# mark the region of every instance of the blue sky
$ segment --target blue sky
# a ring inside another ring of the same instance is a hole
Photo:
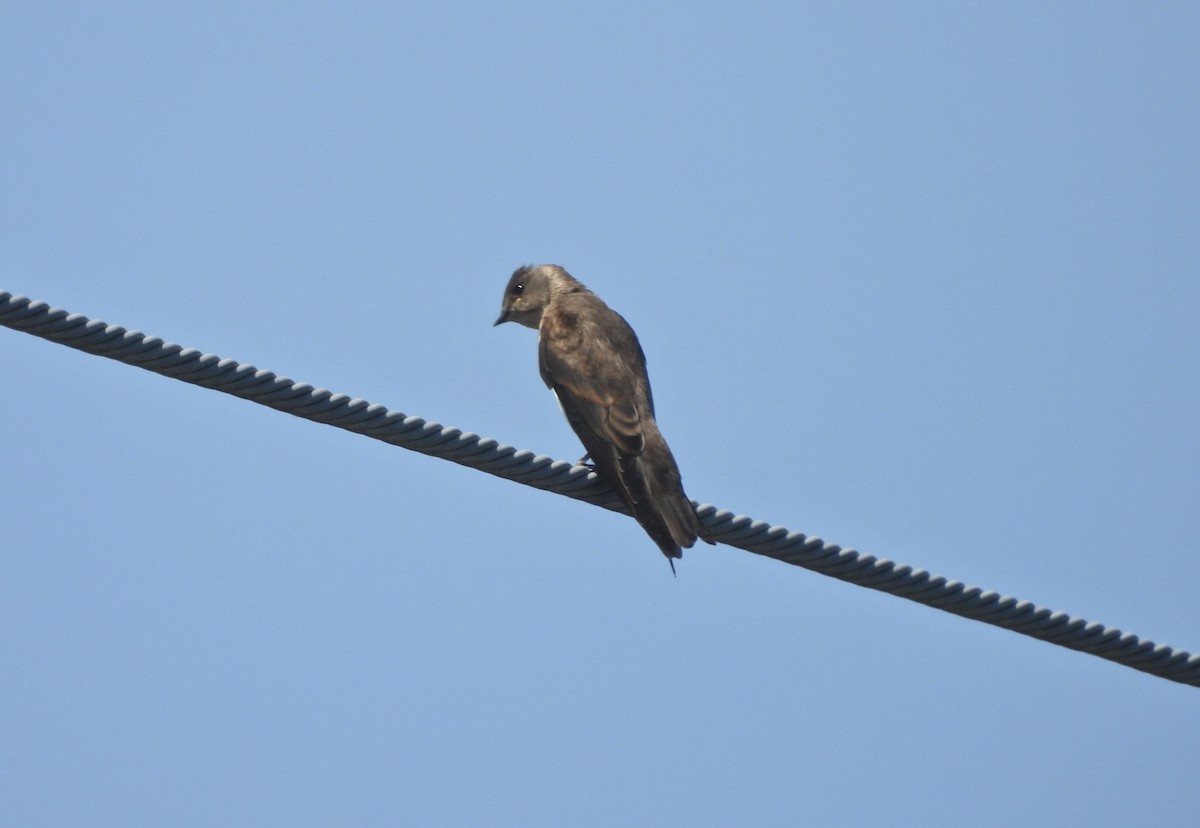
[[[534,332],[492,325],[508,273],[521,263],[560,262],[632,322],[647,353],[661,422],[694,498],[1194,651],[1199,650],[1200,420],[1200,12],[1194,4],[387,4],[77,4],[5,3],[0,37],[0,288],[567,460],[583,453],[537,373]],[[518,825],[941,824],[1192,824],[1200,726],[1197,690],[721,546],[686,552],[677,578],[631,519],[0,329],[3,549],[0,570],[0,787],[13,825],[349,824]]]

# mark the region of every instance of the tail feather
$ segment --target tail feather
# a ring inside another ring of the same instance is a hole
[[[711,533],[702,525],[690,501],[684,492],[678,468],[666,443],[656,431],[647,435],[646,446],[636,464],[645,494],[646,510],[635,510],[639,521],[668,557],[682,557],[681,548],[691,548],[698,537],[712,544]],[[640,511],[648,513],[643,516]]]
[[[588,429],[576,429],[597,470],[621,498],[641,526],[669,560],[682,557],[682,549],[692,547],[698,537],[708,543],[714,543],[710,532],[701,524],[683,489],[678,468],[667,444],[652,424],[646,432],[643,451],[639,454],[622,454],[613,443],[604,440]]]
[[[692,543],[681,543],[662,508],[662,500],[653,483],[654,478],[646,464],[644,456],[630,455],[620,458],[621,475],[629,498],[627,503],[639,523],[667,558],[682,558],[681,546],[690,546]]]

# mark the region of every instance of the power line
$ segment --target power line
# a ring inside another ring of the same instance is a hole
[[[309,420],[330,425],[521,483],[628,514],[622,503],[595,473],[584,467],[523,450],[474,434],[279,376],[270,372],[76,314],[0,291],[0,324],[99,356],[103,356],[196,385],[220,391]],[[1092,655],[1183,684],[1200,686],[1200,656],[1108,627],[890,561],[843,548],[814,537],[704,504],[698,507],[699,517],[719,542],[846,581]]]

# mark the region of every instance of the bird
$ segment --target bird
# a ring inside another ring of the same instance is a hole
[[[544,383],[555,393],[569,423],[587,451],[580,463],[588,463],[604,479],[663,553],[675,572],[674,561],[699,538],[712,545],[715,539],[699,519],[683,488],[677,463],[657,424],[644,352],[632,327],[599,297],[557,264],[519,266],[510,278],[504,292],[500,314],[493,326],[510,321],[539,331],[539,370]]]

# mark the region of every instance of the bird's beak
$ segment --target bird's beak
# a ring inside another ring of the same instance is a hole
[[[493,325],[493,327],[497,326],[508,321],[508,312],[503,310],[500,316],[496,320]]]

